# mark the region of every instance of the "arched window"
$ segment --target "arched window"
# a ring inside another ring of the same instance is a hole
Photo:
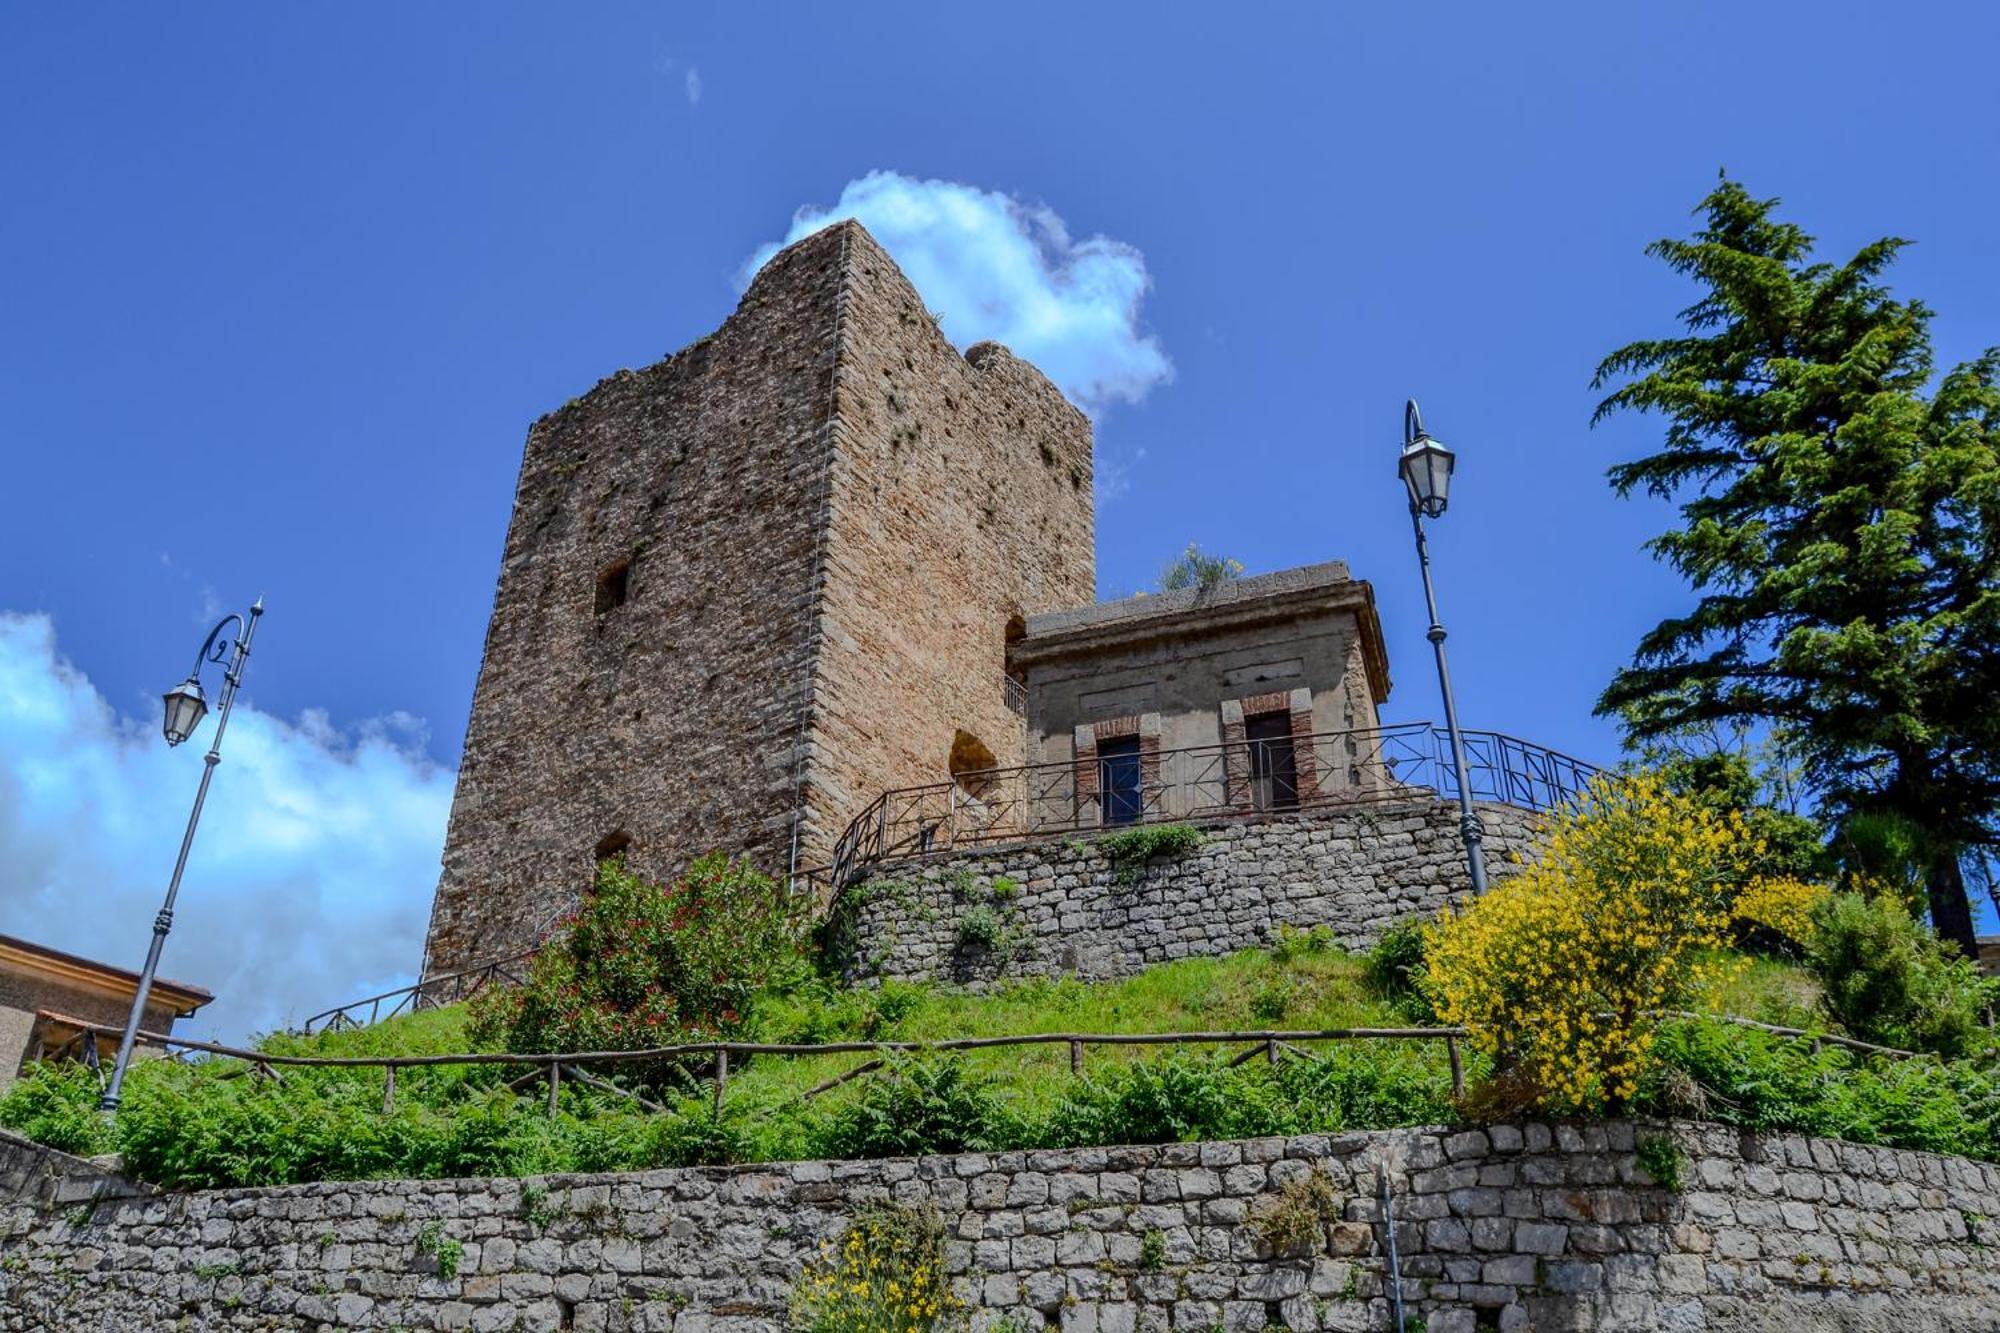
[[[970,732],[960,729],[955,732],[949,758],[949,767],[953,780],[965,794],[976,799],[986,799],[994,784],[993,770],[998,767],[998,761],[988,745]]]

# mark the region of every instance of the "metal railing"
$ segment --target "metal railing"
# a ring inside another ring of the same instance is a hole
[[[535,949],[460,971],[437,975],[413,984],[340,1005],[307,1018],[296,1031],[309,1036],[315,1031],[334,1031],[365,1026],[405,1013],[442,1007],[465,1000],[496,984],[521,984],[526,963],[533,958]]]
[[[1389,727],[1239,741],[1166,750],[1141,747],[1115,755],[963,773],[956,780],[888,791],[860,813],[838,840],[829,878],[837,888],[865,864],[974,845],[1134,825],[1306,811],[1420,797],[1455,801],[1459,790],[1446,731],[1425,721]],[[1471,798],[1540,811],[1577,796],[1599,769],[1569,756],[1498,732],[1464,732]]]

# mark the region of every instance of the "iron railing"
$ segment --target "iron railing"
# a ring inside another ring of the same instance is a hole
[[[973,845],[1144,824],[1306,811],[1420,797],[1455,801],[1459,791],[1447,732],[1426,721],[1381,728],[1241,741],[1165,750],[1140,747],[1117,755],[963,773],[955,781],[891,790],[861,811],[838,840],[829,878],[837,887],[865,864]],[[1577,796],[1599,769],[1585,762],[1498,732],[1464,732],[1471,798],[1539,812]]]
[[[468,999],[494,984],[520,985],[527,965],[537,951],[529,950],[516,955],[492,961],[461,971],[437,975],[419,982],[341,1005],[306,1019],[297,1030],[303,1035],[366,1026],[403,1013],[442,1007]]]

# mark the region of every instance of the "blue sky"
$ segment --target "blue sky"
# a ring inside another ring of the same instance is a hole
[[[1836,255],[1883,232],[1915,238],[1894,280],[1935,307],[1943,360],[2000,342],[2000,85],[1989,76],[2000,12],[1980,4],[1075,6],[235,6],[17,9],[0,44],[0,450],[8,475],[0,534],[0,929],[136,962],[200,757],[153,742],[156,704],[218,612],[264,594],[270,606],[247,687],[243,747],[225,762],[166,968],[223,992],[214,1030],[266,1026],[407,973],[414,964],[526,425],[618,367],[648,364],[712,328],[732,307],[751,259],[877,172],[900,173],[909,201],[985,200],[969,228],[910,226],[955,335],[1018,315],[1006,302],[1054,300],[1071,336],[1049,347],[1098,412],[1100,596],[1133,592],[1191,538],[1262,571],[1337,556],[1376,584],[1397,682],[1392,717],[1435,713],[1405,513],[1392,467],[1406,394],[1461,457],[1456,499],[1433,544],[1466,720],[1608,761],[1617,739],[1589,705],[1638,635],[1684,596],[1638,549],[1663,512],[1610,496],[1602,471],[1652,438],[1643,420],[1588,429],[1593,364],[1621,340],[1665,332],[1689,293],[1640,249],[1680,231],[1719,167],[1776,196]],[[1029,237],[1055,279],[992,260]]]

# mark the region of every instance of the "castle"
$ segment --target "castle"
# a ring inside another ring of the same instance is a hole
[[[1095,605],[1091,423],[1039,371],[995,343],[955,351],[898,267],[858,222],[841,221],[789,247],[765,265],[719,330],[646,370],[619,372],[533,426],[526,442],[427,941],[426,976],[529,949],[579,897],[598,859],[621,851],[640,872],[667,875],[708,848],[745,852],[766,871],[797,876],[853,856],[842,835],[876,801],[874,836],[928,851],[948,820],[984,821],[985,830],[1113,825],[1159,814],[1304,805],[1373,774],[1355,754],[1318,754],[1309,737],[1372,727],[1389,678],[1370,588],[1334,563],[1158,598]],[[947,813],[939,820],[882,805],[885,793],[940,791]],[[1163,772],[1160,755],[1217,747],[1206,777]],[[1023,763],[1051,768],[1056,782],[1021,776]],[[995,771],[1037,788],[1009,794]]]

